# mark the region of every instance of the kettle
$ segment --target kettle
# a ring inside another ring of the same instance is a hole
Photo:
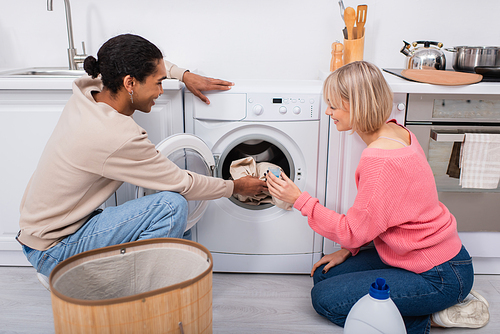
[[[446,58],[444,52],[440,50],[443,46],[443,43],[430,41],[420,41],[414,42],[410,45],[407,41],[403,41],[406,45],[399,51],[407,57],[406,69],[430,69],[445,70],[446,66]],[[410,50],[411,46],[413,46],[414,50]],[[419,44],[424,46],[418,46]]]

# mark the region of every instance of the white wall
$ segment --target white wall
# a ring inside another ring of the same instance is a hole
[[[317,79],[321,71],[327,71],[329,67],[331,43],[341,38],[342,23],[337,0],[120,0],[71,0],[75,43],[80,52],[82,39],[87,43],[87,53],[95,55],[100,45],[112,36],[126,32],[143,35],[160,47],[167,58],[181,66],[196,69],[202,74],[229,79],[245,78],[286,79]],[[500,45],[500,0],[421,0],[413,1],[391,0],[364,0],[368,7],[366,30],[365,59],[383,67],[400,68],[404,66],[404,56],[399,53],[404,41],[435,40],[444,43],[445,47],[464,45]],[[67,37],[63,0],[53,0],[54,12],[46,11],[46,0],[0,0],[0,68],[5,69],[38,66],[67,66]],[[453,54],[447,52],[448,68],[452,67]],[[355,7],[357,3],[351,0],[344,0],[346,5]]]

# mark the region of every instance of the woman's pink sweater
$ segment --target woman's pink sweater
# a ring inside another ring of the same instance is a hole
[[[424,272],[453,258],[460,251],[462,243],[458,235],[455,217],[449,211],[439,200],[433,175],[424,153],[415,136],[411,132],[411,145],[403,148],[390,150],[374,148],[366,148],[363,152],[355,174],[358,191],[354,204],[344,215],[326,208],[320,204],[318,199],[312,197],[305,191],[293,205],[308,219],[309,225],[315,231],[325,237],[338,243],[356,255],[361,246],[373,241],[380,257],[386,264],[418,273]]]

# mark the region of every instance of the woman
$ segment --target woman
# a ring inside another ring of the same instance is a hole
[[[355,174],[358,191],[354,204],[344,216],[320,205],[318,200],[303,192],[285,175],[280,179],[269,173],[267,181],[270,194],[283,201],[291,203],[306,216],[312,229],[325,237],[342,245],[342,250],[325,256],[313,266],[311,274],[314,278],[314,286],[312,290],[312,303],[317,312],[342,327],[351,308],[362,296],[368,293],[368,287],[378,277],[384,277],[391,289],[391,297],[402,314],[408,333],[428,333],[431,326],[431,314],[434,322],[440,326],[480,327],[485,325],[489,318],[486,300],[474,291],[469,296],[473,283],[472,260],[459,239],[455,218],[439,200],[432,171],[414,134],[394,120],[387,121],[392,111],[392,93],[382,74],[378,68],[368,62],[354,62],[339,68],[326,79],[323,92],[328,107],[326,114],[330,116],[339,131],[355,131],[368,146],[363,152]],[[359,251],[361,247],[373,241],[374,248]]]
[[[141,37],[127,34],[112,38],[99,48],[98,59],[90,56],[85,60],[84,69],[90,75],[74,80],[73,94],[64,109],[57,125],[47,144],[23,197],[21,205],[20,230],[17,239],[23,246],[23,251],[38,273],[47,276],[58,263],[71,256],[88,250],[142,239],[162,237],[182,237],[186,226],[187,212],[187,200],[207,200],[230,196],[234,193],[253,195],[260,193],[265,189],[265,182],[250,177],[232,181],[204,176],[180,169],[157,151],[144,130],[131,117],[136,110],[149,113],[157,98],[163,93],[162,81],[173,76],[188,81],[186,85],[203,97],[200,90],[213,89],[228,89],[231,83],[197,76],[164,61],[161,51],[152,43]],[[96,210],[124,182],[162,191],[156,194],[130,201],[120,206]]]

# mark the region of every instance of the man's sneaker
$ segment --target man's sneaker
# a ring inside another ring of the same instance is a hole
[[[49,278],[46,276],[42,274],[37,272],[37,274],[36,275],[41,284],[49,291],[50,291],[50,287]]]
[[[488,308],[489,304],[484,297],[472,289],[471,291],[465,300],[461,303],[457,304],[442,311],[434,313],[432,316],[432,320],[438,325],[444,327],[454,327],[475,328],[479,328],[484,326],[488,323],[490,316]]]

